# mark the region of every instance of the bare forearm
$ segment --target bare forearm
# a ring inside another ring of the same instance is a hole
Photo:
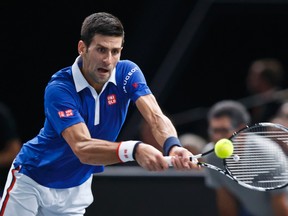
[[[162,111],[153,95],[147,95],[139,98],[136,102],[137,107],[148,124],[151,129],[153,135],[159,145],[163,146],[163,145],[165,141],[168,137],[173,136],[177,137],[177,133],[176,130],[171,121]]]
[[[119,143],[96,139],[90,139],[85,141],[81,141],[81,143],[76,144],[76,146],[73,150],[74,152],[82,163],[94,165],[108,165],[115,164],[121,162],[117,154],[117,150]]]
[[[177,137],[177,133],[174,126],[173,125],[169,118],[168,118],[164,115],[159,115],[155,114],[154,119],[155,117],[155,123],[151,123],[152,133],[158,143],[163,147],[163,145],[165,141],[168,137],[173,136]]]
[[[66,129],[62,133],[62,135],[66,141],[70,146],[72,150],[82,163],[94,165],[106,165],[113,164],[121,162],[117,154],[117,150],[119,143],[110,141],[92,138],[85,124],[81,123],[78,123]]]

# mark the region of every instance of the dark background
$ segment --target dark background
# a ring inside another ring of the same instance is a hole
[[[17,4],[13,1],[0,3],[1,35],[0,33],[2,55],[1,60],[0,99],[10,106],[17,120],[21,136],[24,141],[36,135],[44,123],[43,98],[44,89],[52,74],[58,70],[73,63],[77,55],[77,46],[81,24],[84,18],[92,12],[103,11],[111,12],[121,19],[125,27],[126,35],[122,59],[128,58],[136,62],[142,69],[151,88],[165,112],[170,115],[180,133],[188,131],[206,135],[205,118],[206,110],[215,102],[222,99],[239,99],[247,96],[245,85],[245,79],[248,67],[252,60],[264,57],[275,57],[282,61],[287,69],[288,33],[288,5],[286,0],[264,0],[260,1],[228,0],[211,1],[207,0],[195,1],[158,0],[132,1],[114,1],[110,0],[100,1],[94,1],[68,2],[61,5],[48,1],[35,4]],[[130,113],[120,136],[121,139],[129,139],[137,134],[135,125],[140,121],[135,108],[132,104]],[[185,115],[185,111],[190,111],[189,115]]]
[[[44,120],[43,99],[44,89],[52,74],[61,68],[72,64],[78,54],[77,49],[81,24],[84,18],[92,12],[103,11],[111,12],[120,18],[125,26],[126,36],[122,59],[131,59],[139,65],[146,76],[147,81],[163,109],[172,119],[180,133],[193,132],[205,135],[206,131],[205,119],[206,111],[213,103],[223,99],[241,99],[248,96],[245,87],[245,79],[249,65],[253,60],[264,57],[274,57],[281,60],[287,71],[288,31],[288,2],[284,0],[186,0],[141,0],[137,1],[103,0],[68,2],[41,1],[32,4],[25,2],[17,3],[13,0],[0,3],[0,21],[1,30],[0,37],[2,54],[1,59],[0,100],[8,104],[16,118],[20,134],[24,141],[35,136],[43,125]],[[216,215],[214,195],[203,183],[203,178],[189,177],[137,178],[129,176],[122,177],[95,176],[92,189],[95,194],[95,202],[88,208],[87,215],[122,215],[178,215]],[[130,139],[137,135],[137,128],[140,119],[139,115],[132,104],[128,118],[118,139]],[[286,78],[284,87],[288,87]]]

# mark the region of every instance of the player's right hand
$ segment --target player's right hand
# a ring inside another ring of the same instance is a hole
[[[186,170],[195,169],[199,170],[200,168],[201,167],[197,164],[198,162],[198,161],[195,157],[191,162],[190,157],[194,155],[187,149],[183,147],[177,146],[173,146],[170,152],[170,156],[172,156],[172,160],[171,161],[173,165],[174,168],[178,170]]]
[[[137,147],[135,154],[135,159],[140,166],[149,171],[163,171],[169,168],[169,166],[164,157],[162,152],[157,149],[151,145],[143,143],[140,143]]]

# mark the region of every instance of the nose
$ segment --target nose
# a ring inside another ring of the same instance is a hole
[[[103,62],[107,63],[105,64],[110,64],[112,60],[112,56],[111,52],[107,52],[107,53],[103,59]]]

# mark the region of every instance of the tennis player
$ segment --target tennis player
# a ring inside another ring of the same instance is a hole
[[[164,115],[151,91],[147,85],[141,69],[133,62],[129,60],[119,60],[124,42],[124,29],[120,20],[109,13],[101,12],[92,14],[85,19],[81,28],[81,37],[78,43],[78,50],[79,54],[72,66],[64,68],[54,74],[46,87],[44,96],[45,118],[44,126],[34,138],[26,142],[15,159],[7,179],[1,205],[0,216],[26,216],[39,215],[52,216],[83,215],[86,209],[93,201],[91,186],[92,177],[95,173],[104,172],[104,166],[136,160],[140,166],[150,171],[164,171],[169,167],[161,151],[150,145],[137,140],[132,140],[117,142],[117,137],[126,118],[130,101],[135,103],[139,111],[150,126],[157,141],[163,148],[164,155],[175,156],[172,162],[174,167],[179,170],[198,169],[197,165],[188,159],[193,154],[181,146],[176,130],[171,121]]]

